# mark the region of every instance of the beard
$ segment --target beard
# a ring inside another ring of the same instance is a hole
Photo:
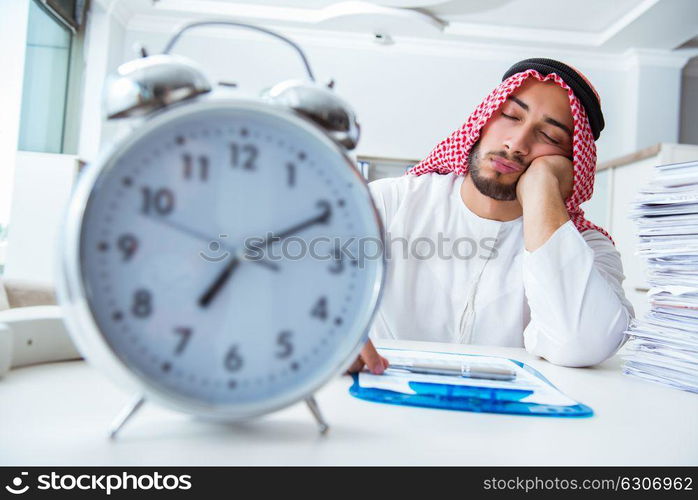
[[[479,141],[472,147],[468,157],[469,172],[471,176],[473,183],[481,194],[499,201],[512,201],[517,199],[516,188],[518,183],[518,179],[514,182],[510,184],[506,184],[502,183],[497,180],[502,174],[496,173],[496,178],[488,178],[481,175],[481,163],[483,159],[480,154]],[[494,153],[505,158],[509,159],[505,153]],[[514,162],[518,159],[510,159]]]

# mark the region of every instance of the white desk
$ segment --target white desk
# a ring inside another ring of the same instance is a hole
[[[557,367],[527,354],[522,349],[448,345],[412,342],[384,342],[383,346],[504,355],[532,364],[568,395],[594,408],[595,417],[580,419],[495,415],[394,406],[357,400],[348,394],[349,376],[334,379],[317,394],[317,399],[331,427],[327,436],[320,436],[305,404],[298,404],[255,421],[225,425],[206,423],[147,404],[127,425],[114,443],[106,439],[107,426],[130,397],[83,361],[50,364],[14,370],[0,381],[0,465],[286,465],[380,464],[527,465],[698,465],[698,396],[633,379],[620,374],[618,357],[590,370]]]

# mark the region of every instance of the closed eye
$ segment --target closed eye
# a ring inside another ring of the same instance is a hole
[[[540,133],[547,139],[547,140],[556,145],[559,145],[560,143],[560,142],[554,139],[543,132]]]
[[[518,118],[508,114],[502,113],[502,116],[508,119],[517,121],[519,120]]]

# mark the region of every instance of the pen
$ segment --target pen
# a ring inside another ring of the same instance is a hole
[[[465,363],[458,365],[433,362],[416,362],[408,364],[390,363],[388,368],[404,370],[414,373],[465,377],[466,378],[508,381],[514,380],[516,376],[515,370],[509,368],[479,363]]]

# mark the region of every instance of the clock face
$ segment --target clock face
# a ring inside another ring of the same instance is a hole
[[[106,161],[100,171],[93,174],[79,233],[80,280],[99,334],[122,365],[149,389],[187,406],[239,408],[240,413],[256,413],[300,399],[345,366],[363,339],[377,302],[383,273],[381,228],[365,184],[338,148],[306,121],[263,105],[227,101],[184,106],[157,117]]]

